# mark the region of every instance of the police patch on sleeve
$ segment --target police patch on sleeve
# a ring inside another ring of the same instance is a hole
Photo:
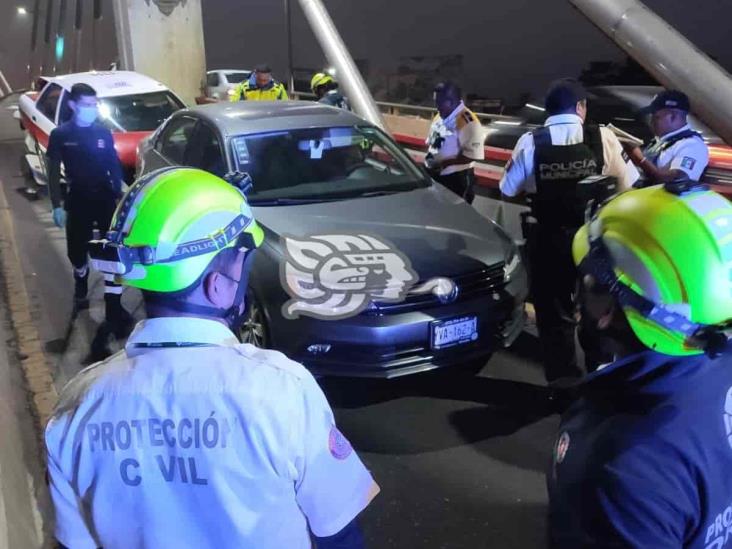
[[[345,460],[350,456],[353,451],[353,449],[349,441],[340,432],[334,424],[330,430],[329,439],[329,449],[332,456],[339,460]]]
[[[682,168],[691,169],[693,169],[696,162],[693,158],[684,156],[682,160],[681,165]]]

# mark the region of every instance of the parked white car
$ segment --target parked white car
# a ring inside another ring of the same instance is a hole
[[[233,90],[238,84],[248,79],[251,75],[252,71],[243,69],[221,69],[207,72],[205,90],[205,96],[212,99],[221,100],[227,100],[229,91]]]

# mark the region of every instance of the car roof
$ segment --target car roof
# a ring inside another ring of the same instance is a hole
[[[207,120],[215,126],[226,136],[242,135],[272,131],[280,131],[292,129],[363,125],[369,125],[367,121],[348,111],[310,101],[246,101],[232,102],[224,101],[219,103],[199,105],[176,112],[176,117],[189,112]]]
[[[74,84],[85,83],[94,88],[100,98],[120,96],[139,93],[148,93],[167,90],[165,85],[145,75],[130,71],[89,71],[91,72],[76,73],[51,77],[42,77],[48,81],[55,83],[69,91]]]
[[[227,74],[234,73],[250,73],[253,71],[250,69],[214,69],[216,70],[211,70],[207,71],[207,74],[216,73],[223,73]]]

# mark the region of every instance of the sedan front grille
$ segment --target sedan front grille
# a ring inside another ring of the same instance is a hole
[[[504,272],[504,263],[502,262],[481,270],[456,276],[450,277],[458,288],[458,297],[453,303],[459,303],[481,297],[493,295],[505,287],[506,283]],[[371,308],[365,310],[362,314],[369,316],[389,315],[422,310],[443,305],[435,294],[408,294],[403,301],[396,303],[374,302]],[[414,286],[420,285],[425,281],[421,281]]]

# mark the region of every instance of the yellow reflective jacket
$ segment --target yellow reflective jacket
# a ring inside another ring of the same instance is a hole
[[[282,100],[289,100],[284,84],[272,80],[269,84],[262,88],[257,87],[256,84],[252,84],[247,80],[238,85],[234,90],[234,92],[230,97],[230,102],[235,102],[241,100],[267,101]]]

